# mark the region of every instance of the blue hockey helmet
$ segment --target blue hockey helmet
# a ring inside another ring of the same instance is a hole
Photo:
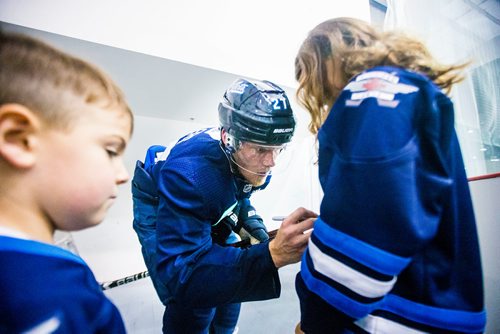
[[[218,108],[221,127],[230,135],[239,140],[251,142],[266,145],[281,145],[290,142],[294,133],[296,124],[294,116],[288,98],[283,89],[271,82],[254,80],[238,79],[227,89]]]

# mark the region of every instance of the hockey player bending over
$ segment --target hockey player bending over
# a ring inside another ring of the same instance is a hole
[[[275,238],[270,242],[264,222],[256,213],[249,200],[252,193],[267,186],[271,178],[270,172],[277,157],[293,137],[295,121],[286,93],[273,83],[266,81],[251,81],[240,79],[227,89],[219,106],[220,128],[208,128],[186,135],[169,147],[155,146],[149,148],[144,163],[138,160],[132,184],[134,204],[134,228],[142,245],[143,256],[160,299],[166,307],[163,319],[163,333],[232,333],[237,323],[241,302],[277,298],[280,294],[279,268],[299,261],[308,241],[308,234],[302,233],[312,227],[317,214],[302,208],[297,209],[284,220]],[[245,250],[227,245],[239,240],[242,234],[250,235],[255,242]]]

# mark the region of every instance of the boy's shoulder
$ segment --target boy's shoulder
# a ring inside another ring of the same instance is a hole
[[[68,326],[72,329],[75,325],[87,326],[86,322],[96,318],[99,312],[110,312],[110,319],[119,315],[115,307],[104,295],[92,272],[85,262],[78,256],[59,247],[31,240],[0,236],[0,285],[2,289],[2,302],[0,306],[0,323],[8,328],[21,331],[26,329],[26,324],[38,325],[46,319],[57,321],[61,327]],[[122,321],[117,318],[119,324]],[[30,312],[25,312],[28,308]]]
[[[13,287],[12,292],[19,291],[24,291],[32,289],[39,289],[37,297],[45,294],[49,296],[52,292],[43,288],[58,285],[58,292],[61,293],[67,288],[73,290],[70,286],[74,286],[81,283],[83,285],[78,289],[84,289],[87,287],[93,287],[93,283],[97,283],[90,269],[82,258],[60,247],[36,241],[5,236],[0,236],[0,264],[3,269],[0,274],[0,281],[4,284],[9,284]],[[90,282],[87,278],[91,278]]]

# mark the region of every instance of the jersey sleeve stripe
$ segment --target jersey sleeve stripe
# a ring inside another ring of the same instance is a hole
[[[411,334],[424,334],[428,332],[426,332],[411,328],[406,326],[381,317],[371,315],[367,315],[367,316],[356,321],[355,324],[359,327],[370,333],[388,333]]]
[[[313,234],[325,245],[333,245],[335,250],[374,270],[382,273],[386,275],[395,276],[399,274],[410,262],[412,258],[407,258],[396,255],[370,245],[362,241],[347,235],[336,229],[330,226],[319,217],[315,223]]]
[[[393,294],[389,294],[385,299],[381,309],[396,314],[404,315],[408,319],[416,322],[428,324],[437,328],[470,333],[477,333],[483,331],[486,320],[486,311],[474,312],[437,307],[421,304]]]
[[[387,312],[390,314],[398,315],[417,324],[426,324],[428,329],[432,331],[444,330],[461,332],[466,333],[478,333],[482,331],[486,318],[486,312],[471,312],[430,306],[414,302],[393,294],[390,292],[382,298],[370,299],[359,296],[342,286],[337,286],[312,268],[312,263],[309,256],[309,249],[305,252],[301,267],[301,275],[308,289],[316,294],[326,301],[326,302],[350,316],[357,319],[361,319],[374,312]],[[361,322],[357,324],[364,329],[368,324]]]
[[[367,303],[352,299],[351,297],[339,291],[320,278],[314,276],[310,270],[307,261],[303,260],[301,266],[301,275],[307,288],[319,296],[332,306],[342,311],[348,315],[355,318],[361,318],[368,314],[375,309],[380,299],[376,299],[374,303]],[[307,250],[304,256],[309,257]]]
[[[378,271],[372,269],[356,261],[350,257],[334,249],[329,245],[325,245],[318,239],[314,233],[311,237],[312,241],[315,245],[324,255],[334,259],[342,263],[346,266],[351,268],[359,272],[376,280],[385,282],[389,281],[393,279],[394,275],[387,275]]]
[[[372,298],[380,297],[388,293],[394,285],[396,281],[395,275],[390,281],[381,281],[365,275],[326,255],[314,244],[313,240],[310,239],[309,244],[309,253],[315,270],[333,280],[347,287],[356,293],[365,297]]]

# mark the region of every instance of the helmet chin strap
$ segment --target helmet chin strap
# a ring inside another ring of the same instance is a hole
[[[232,155],[230,155],[230,158],[231,162],[239,168],[248,172],[252,174],[264,177],[268,175],[269,175],[270,171],[263,173],[255,172],[248,169],[242,166],[236,162]]]

